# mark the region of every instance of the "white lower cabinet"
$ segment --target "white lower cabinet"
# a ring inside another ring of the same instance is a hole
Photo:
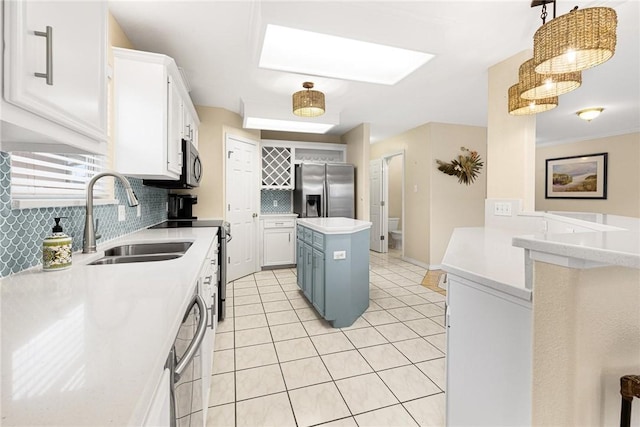
[[[295,243],[296,245],[295,215],[277,216],[270,215],[267,219],[263,218],[261,222],[262,234],[262,249],[261,266],[265,267],[276,266],[291,265],[296,264]]]
[[[201,359],[202,380],[203,418],[206,422],[211,382],[214,346],[215,342],[215,336],[218,318],[218,290],[217,283],[218,267],[217,263],[218,249],[218,241],[216,238],[201,269],[201,295],[205,301],[208,311],[208,324],[206,333],[201,346]]]
[[[448,426],[468,425],[501,426],[531,425],[532,351],[532,320],[531,303],[475,282],[448,273],[446,322],[447,330],[446,373],[446,420]]]

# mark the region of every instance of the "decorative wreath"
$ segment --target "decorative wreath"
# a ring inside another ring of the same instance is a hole
[[[476,151],[472,151],[462,146],[460,150],[469,154],[463,155],[465,154],[458,155],[457,159],[453,159],[450,163],[439,160],[436,160],[439,170],[448,175],[459,177],[457,182],[469,185],[474,182],[482,169],[483,163],[481,158]]]

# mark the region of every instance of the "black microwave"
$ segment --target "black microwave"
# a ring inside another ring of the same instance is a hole
[[[202,176],[202,164],[197,150],[192,142],[182,139],[182,170],[180,178],[177,180],[162,180],[144,179],[143,184],[145,185],[169,189],[189,189],[198,187]]]

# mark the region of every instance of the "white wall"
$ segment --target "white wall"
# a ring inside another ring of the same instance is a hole
[[[538,147],[536,151],[536,202],[535,209],[541,211],[571,211],[605,213],[634,217],[640,217],[640,133],[627,134],[557,145]],[[546,159],[592,154],[608,152],[607,195],[607,199],[603,200],[599,199],[545,199],[545,169]]]

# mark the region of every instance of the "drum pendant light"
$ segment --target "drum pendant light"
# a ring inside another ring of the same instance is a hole
[[[603,7],[596,7],[577,10],[576,8],[566,14],[552,20],[540,27],[534,35],[534,57],[535,71],[542,74],[554,74],[581,71],[603,63],[612,57],[615,53],[616,39],[617,15],[614,9]]]
[[[534,69],[534,60],[530,59],[522,64],[519,69],[519,81],[522,92],[521,97],[528,100],[534,99],[541,99],[558,96],[567,93],[580,87],[582,80],[581,71],[559,74],[548,74],[548,75],[536,73]]]
[[[316,117],[325,113],[325,97],[323,93],[315,90],[311,90],[315,85],[311,82],[304,82],[303,86],[306,90],[295,92],[292,97],[293,101],[293,113],[298,116],[305,117]]]
[[[557,107],[558,103],[558,97],[552,97],[536,100],[528,100],[521,97],[522,90],[519,82],[508,89],[508,112],[512,115],[528,115],[535,114],[550,110]]]

